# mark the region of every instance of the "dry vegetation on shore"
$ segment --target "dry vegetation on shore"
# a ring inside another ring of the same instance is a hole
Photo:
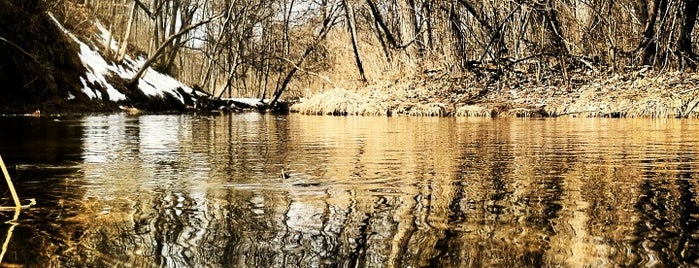
[[[418,116],[497,117],[631,117],[672,118],[699,117],[699,74],[692,72],[683,72],[677,71],[660,73],[644,68],[595,76],[591,74],[578,74],[578,83],[552,85],[527,83],[513,80],[477,87],[471,86],[478,83],[455,82],[448,79],[422,76],[413,80],[401,81],[395,84],[390,83],[352,90],[336,88],[318,93],[291,106],[292,112],[315,115]]]
[[[132,2],[119,0],[61,0],[55,2],[0,0],[7,10],[28,11],[35,5],[42,8],[32,11],[40,19],[46,8],[63,18],[62,23],[79,37],[94,31],[87,26],[97,18],[112,33],[107,40],[123,44],[115,51],[104,49],[102,57],[118,63],[123,60],[125,51],[149,58],[138,71],[152,69],[171,75],[193,88],[202,90],[215,97],[246,97],[264,100],[266,108],[274,108],[278,100],[297,101],[290,110],[306,114],[330,115],[485,116],[597,116],[622,117],[697,117],[697,48],[695,31],[699,2],[658,0],[531,1],[419,0],[242,0],[233,2],[220,0],[141,0]],[[80,72],[80,65],[55,55],[43,55],[32,37],[8,23],[0,25],[14,30],[0,36],[0,48],[12,52],[0,55],[17,65],[36,70],[51,64],[40,61],[32,67],[32,57],[52,61],[67,72]],[[49,87],[48,96],[39,85],[57,83],[76,89],[77,78],[62,83],[59,75],[40,76],[30,72],[19,80],[8,71],[2,80],[17,84],[7,91],[35,102],[63,101],[77,95]],[[44,99],[33,98],[37,90]]]
[[[446,35],[435,37],[441,46],[433,46],[428,42],[416,44],[419,56],[407,48],[387,47],[392,60],[382,60],[383,37],[390,35],[390,29],[377,29],[379,40],[364,37],[361,43],[374,43],[373,47],[361,45],[356,53],[364,57],[363,66],[369,79],[367,84],[358,83],[357,70],[351,47],[341,45],[350,43],[351,36],[336,36],[327,42],[331,51],[342,51],[334,54],[327,77],[334,82],[321,85],[305,85],[309,88],[329,88],[305,95],[291,108],[292,112],[317,115],[459,116],[478,117],[650,117],[654,118],[699,117],[699,77],[696,73],[696,55],[691,41],[696,18],[696,3],[658,0],[640,3],[632,1],[593,1],[586,4],[544,2],[543,7],[523,1],[497,4],[462,1],[451,5],[454,11],[464,11],[465,17],[451,17],[446,20],[465,27],[460,29],[453,24]],[[426,38],[420,30],[401,28],[398,23],[393,29],[400,33],[415,33],[416,38]],[[500,28],[489,25],[488,18],[503,22]],[[397,10],[387,16],[400,16],[403,11],[397,3]],[[429,7],[432,1],[417,1]],[[672,18],[681,23],[668,24]],[[512,17],[533,19],[518,21]],[[542,29],[538,33],[527,29]],[[438,21],[444,18],[431,18]]]

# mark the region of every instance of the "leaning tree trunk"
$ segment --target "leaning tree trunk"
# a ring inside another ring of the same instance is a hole
[[[326,17],[323,22],[323,25],[318,36],[316,37],[314,42],[307,47],[303,55],[295,62],[293,67],[287,74],[284,79],[280,87],[274,92],[272,101],[267,105],[267,108],[273,108],[277,103],[283,92],[287,89],[288,85],[291,81],[296,72],[299,70],[306,59],[326,37],[327,35],[335,24],[337,17],[334,16],[332,11],[330,17]]]
[[[391,32],[387,25],[376,4],[371,0],[366,0],[366,1],[370,8],[372,15],[380,29],[382,30],[391,48],[396,48],[399,46],[397,41],[395,37]]]
[[[127,87],[131,89],[137,89],[139,80],[145,72],[158,58],[165,50],[169,43],[177,38],[202,25],[209,23],[214,20],[222,16],[224,14],[219,14],[219,15],[206,19],[195,24],[184,27],[178,32],[171,36],[163,42],[160,46],[145,62],[133,77],[127,82]]]
[[[343,4],[345,9],[345,13],[349,31],[351,36],[351,40],[355,58],[356,63],[361,79],[363,83],[367,83],[367,80],[362,62],[358,48],[358,44],[356,36],[356,32],[354,16],[353,7],[349,5],[348,0],[343,0]]]

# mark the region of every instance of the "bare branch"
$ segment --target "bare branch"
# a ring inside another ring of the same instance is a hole
[[[171,36],[164,42],[160,46],[153,55],[150,56],[136,74],[130,80],[127,85],[131,88],[136,87],[140,78],[151,64],[155,61],[170,43],[178,37],[181,36],[198,27],[209,23],[223,16],[223,13],[220,14],[201,21],[195,24],[183,27],[180,31],[175,34]]]

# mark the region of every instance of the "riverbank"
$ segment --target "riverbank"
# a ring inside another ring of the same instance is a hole
[[[290,108],[284,100],[274,109],[316,115],[515,117],[552,117],[567,116],[590,117],[649,117],[654,118],[699,117],[699,75],[692,71],[669,71],[640,67],[611,70],[587,63],[575,65],[569,62],[565,71],[555,68],[533,68],[534,64],[503,67],[480,65],[461,71],[430,69],[416,71],[417,67],[398,69],[380,77],[370,77],[368,85],[349,78],[309,86],[312,90],[303,90],[303,81],[294,86],[297,92],[306,92]],[[168,113],[255,110],[267,110],[267,103],[254,98],[222,99],[209,93],[214,90],[187,85],[149,66],[139,80],[137,88],[128,88],[127,83],[147,61],[143,54],[132,47],[121,61],[114,58],[122,46],[108,29],[92,16],[87,6],[69,2],[63,3],[70,12],[59,9],[49,11],[39,3],[32,9],[11,1],[0,2],[0,14],[5,18],[0,26],[3,33],[0,40],[0,81],[4,86],[0,100],[0,114],[53,114],[58,113],[129,112]],[[344,75],[353,71],[347,60],[338,60],[330,73]],[[286,96],[294,100],[298,95]],[[336,86],[327,89],[329,83]]]
[[[218,98],[195,86],[191,87],[164,73],[149,67],[139,76],[137,86],[129,88],[128,83],[146,62],[146,57],[141,53],[132,49],[122,57],[116,56],[122,47],[111,32],[94,17],[86,6],[67,1],[61,3],[65,9],[47,7],[43,2],[0,1],[0,14],[4,18],[0,24],[0,82],[3,86],[0,92],[0,114],[27,115],[102,113],[124,112],[131,113],[164,113],[240,111],[245,110],[258,110],[267,105],[258,98]],[[278,107],[289,106],[284,103]]]
[[[579,70],[568,73],[569,79],[564,80],[562,75],[552,75],[538,79],[533,75],[513,75],[494,81],[491,76],[483,76],[475,72],[457,75],[439,71],[425,72],[415,77],[380,83],[359,89],[334,88],[302,99],[290,108],[292,112],[317,115],[431,116],[486,117],[557,117],[562,116],[585,117],[639,117],[652,118],[699,117],[699,74],[692,72],[660,72],[641,67],[612,72],[602,73],[586,70]]]

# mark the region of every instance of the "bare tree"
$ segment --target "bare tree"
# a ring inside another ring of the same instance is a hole
[[[269,109],[275,106],[282,94],[287,88],[292,79],[296,73],[301,67],[306,59],[314,52],[322,41],[324,41],[330,31],[336,24],[339,17],[339,10],[341,9],[340,5],[327,0],[322,0],[320,5],[322,20],[320,28],[310,44],[306,48],[301,56],[294,62],[290,70],[288,71],[279,87],[275,91],[272,100],[268,105]]]
[[[664,0],[523,0],[501,1],[448,0],[138,0],[92,0],[89,5],[104,19],[112,21],[111,26],[115,39],[121,39],[116,59],[122,59],[127,45],[148,54],[146,62],[129,84],[133,87],[148,67],[166,72],[192,85],[198,85],[217,97],[254,96],[264,100],[270,97],[269,107],[274,106],[285,92],[294,95],[296,89],[307,87],[319,76],[332,76],[336,66],[352,64],[361,78],[350,82],[365,86],[368,77],[382,77],[376,71],[414,71],[441,69],[460,72],[485,70],[499,73],[508,70],[555,73],[566,77],[566,70],[577,65],[592,69],[639,64],[655,66],[695,67],[697,56],[694,51],[694,29],[699,11],[699,2],[691,0],[672,1]],[[339,62],[337,45],[353,53]],[[339,42],[327,42],[327,36],[342,38]],[[343,21],[346,27],[333,27]],[[349,33],[334,35],[340,31]]]
[[[684,0],[685,7],[685,11],[683,23],[680,36],[678,42],[678,51],[680,52],[681,62],[681,67],[687,66],[693,69],[696,67],[697,55],[693,52],[692,45],[692,35],[695,25],[697,18],[697,14],[699,10],[699,1],[693,0]]]
[[[136,88],[139,80],[144,73],[165,50],[169,45],[170,43],[191,31],[202,25],[207,24],[221,17],[223,15],[221,14],[201,21],[197,23],[190,25],[185,26],[178,32],[168,37],[163,43],[144,63],[136,73],[129,81],[126,85],[130,88]]]
[[[358,47],[357,35],[355,25],[354,8],[350,5],[348,0],[343,0],[342,4],[343,4],[344,8],[346,21],[348,29],[350,33],[353,51],[355,56],[356,63],[361,80],[365,83],[367,83],[367,80],[362,62]]]

